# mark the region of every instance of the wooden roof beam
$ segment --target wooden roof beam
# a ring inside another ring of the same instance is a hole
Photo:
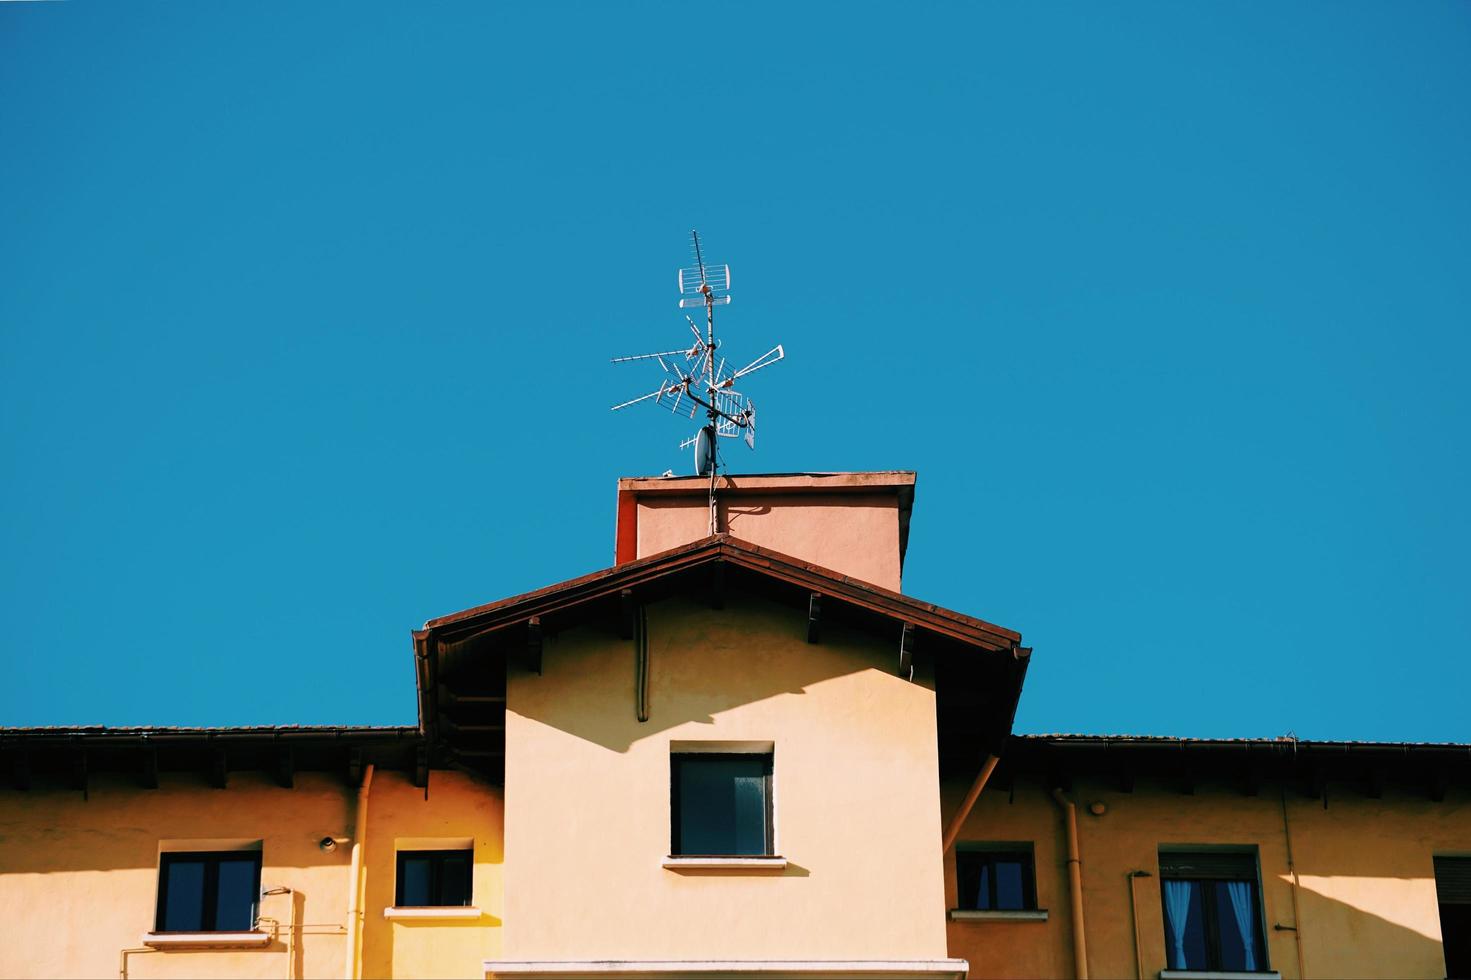
[[[543,644],[543,631],[540,616],[531,616],[527,623],[527,657],[529,669],[539,676],[542,676]]]
[[[15,789],[23,791],[31,789],[31,764],[29,752],[23,747],[18,745],[13,749],[12,766],[12,780]]]
[[[278,746],[276,754],[276,781],[283,788],[294,789],[294,778],[295,770],[293,749],[288,746]]]
[[[157,789],[159,785],[159,766],[156,746],[150,742],[143,747],[143,753],[140,781],[142,787],[146,789]]]
[[[73,787],[82,791],[84,801],[89,799],[89,772],[87,751],[74,736],[72,740],[73,744]]]
[[[210,784],[217,789],[227,789],[228,777],[228,761],[226,747],[217,743],[212,746],[209,756],[209,764]]]
[[[631,640],[634,635],[636,614],[637,610],[633,591],[629,589],[623,589],[619,591],[620,639]]]

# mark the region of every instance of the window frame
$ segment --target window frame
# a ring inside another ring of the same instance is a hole
[[[439,909],[474,908],[474,848],[422,848],[397,850],[395,858],[394,908],[434,908]],[[467,858],[465,901],[459,904],[437,904],[413,906],[404,904],[404,864],[407,859],[424,859],[430,861],[430,897],[443,899],[443,891],[445,858],[451,855]]]
[[[244,931],[254,931],[257,925],[262,869],[262,851],[256,850],[164,851],[159,854],[159,872],[153,932],[159,934],[230,933],[243,931],[239,929],[223,929],[218,927],[218,900],[219,866],[224,861],[250,860],[253,865],[252,907],[251,921]],[[204,865],[199,929],[166,930],[164,918],[168,905],[169,867],[184,860],[201,861]]]
[[[1034,842],[1012,841],[1008,842],[959,842],[955,849],[956,911],[1011,912],[1028,912],[1041,911],[1038,901]],[[961,888],[961,855],[967,855],[971,861],[979,858],[992,868],[988,887],[990,906],[985,908],[973,904],[967,904]],[[1022,881],[1022,906],[1015,909],[1002,909],[996,905],[997,879],[994,867],[997,860],[1015,861],[1020,857],[1023,870]]]
[[[670,858],[779,858],[775,837],[774,762],[774,750],[748,751],[683,751],[671,748],[670,757]],[[714,761],[749,760],[753,758],[759,759],[763,762],[764,826],[764,851],[759,854],[707,854],[681,850],[682,815],[680,801],[681,765],[690,761]]]
[[[1214,885],[1226,882],[1246,882],[1251,885],[1254,911],[1255,947],[1259,961],[1253,973],[1265,973],[1271,970],[1265,931],[1265,913],[1258,852],[1256,848],[1242,849],[1172,847],[1158,851],[1162,924],[1167,951],[1171,940],[1164,886],[1166,880],[1195,882],[1199,886],[1201,915],[1203,920],[1206,964],[1199,966],[1184,964],[1169,969],[1215,973],[1228,972],[1224,964],[1220,925],[1220,910]],[[1178,860],[1184,857],[1198,855],[1208,859],[1232,856],[1250,860],[1251,870],[1204,872],[1197,873],[1166,871],[1163,865],[1171,858]]]

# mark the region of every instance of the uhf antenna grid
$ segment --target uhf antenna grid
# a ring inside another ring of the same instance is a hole
[[[733,387],[737,381],[783,359],[784,351],[780,344],[742,368],[728,372],[728,360],[720,354],[714,326],[714,307],[730,304],[730,266],[706,264],[698,232],[691,232],[694,265],[677,270],[679,309],[705,308],[704,331],[690,315],[685,316],[695,341],[690,348],[613,358],[613,363],[657,362],[664,375],[658,388],[611,407],[615,411],[646,402],[692,421],[703,412],[707,422],[692,436],[679,444],[681,449],[695,448],[695,474],[710,477],[709,503],[711,534],[717,531],[716,478],[719,465],[719,439],[742,438],[754,450],[756,413],[753,401]]]

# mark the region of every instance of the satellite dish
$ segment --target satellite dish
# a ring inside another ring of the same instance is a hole
[[[705,426],[699,430],[694,442],[695,461],[696,473],[701,476],[710,475],[714,467],[715,450],[710,428]]]

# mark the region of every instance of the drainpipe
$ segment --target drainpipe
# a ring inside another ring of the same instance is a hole
[[[999,761],[999,757],[993,754],[987,757],[972,786],[960,806],[958,811],[948,827],[943,838],[942,855],[948,853],[954,844],[980,795]]]
[[[1297,958],[1299,980],[1306,978],[1302,926],[1299,907],[1299,878],[1295,865],[1292,844],[1292,838],[1288,814],[1286,790],[1284,785],[1281,789],[1281,803],[1288,869],[1292,879],[1292,887],[1291,891],[1293,915],[1293,928]]]
[[[1128,873],[1131,904],[1131,914],[1138,980],[1144,980],[1144,973],[1137,906],[1137,892],[1135,885],[1139,878],[1153,877],[1150,872],[1142,870],[1136,870]]]
[[[357,980],[360,976],[361,950],[363,918],[362,900],[365,887],[364,849],[367,827],[369,794],[375,766],[370,763],[365,765],[359,790],[356,812],[356,821],[349,876],[349,901],[347,921],[347,937],[344,968],[344,980]]]
[[[1075,804],[1065,798],[1060,788],[1053,788],[1051,796],[1064,811],[1067,831],[1068,863],[1076,980],[1088,980],[1083,903],[1082,899],[1081,866],[1079,852]]]

